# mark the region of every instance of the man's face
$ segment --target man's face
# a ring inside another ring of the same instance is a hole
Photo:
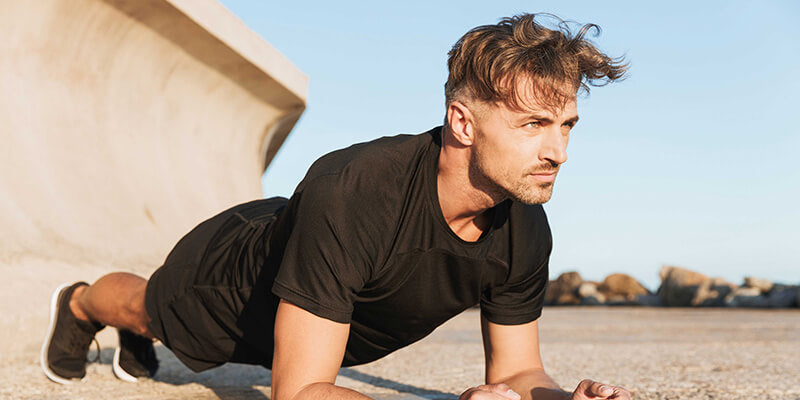
[[[561,109],[549,111],[533,100],[528,103],[533,105],[524,111],[515,110],[502,103],[482,103],[472,102],[473,106],[469,108],[473,111],[475,135],[471,156],[469,176],[473,185],[487,191],[494,196],[511,199],[528,204],[543,204],[551,198],[554,182],[560,166],[567,160],[566,150],[570,131],[578,119],[576,103],[572,98]]]

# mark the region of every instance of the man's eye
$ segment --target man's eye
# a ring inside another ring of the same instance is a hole
[[[535,127],[540,127],[541,125],[542,124],[538,121],[531,121],[526,124],[526,126]]]

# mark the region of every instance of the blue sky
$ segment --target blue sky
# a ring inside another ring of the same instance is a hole
[[[581,122],[574,130],[568,150],[569,159],[559,175],[552,200],[545,205],[554,235],[551,275],[575,269],[587,279],[600,279],[612,272],[630,273],[654,290],[659,285],[658,270],[663,265],[678,265],[740,283],[745,274],[800,284],[800,112],[797,98],[800,91],[800,1],[695,1],[649,2],[529,1],[279,2],[223,0],[223,4],[310,77],[307,110],[263,177],[263,194],[289,196],[312,162],[327,152],[381,136],[424,131],[442,122],[447,51],[460,36],[474,26],[495,23],[501,17],[526,12],[549,12],[569,20],[600,25],[604,32],[593,41],[611,56],[625,55],[632,65],[627,81],[595,89],[578,103]]]

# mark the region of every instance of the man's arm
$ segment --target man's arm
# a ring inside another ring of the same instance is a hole
[[[275,340],[272,370],[272,400],[329,399],[370,399],[355,391],[334,385],[344,354],[349,332],[349,324],[338,323],[317,316],[282,299],[278,308],[275,323]]]
[[[505,383],[521,396],[522,400],[577,399],[630,399],[630,395],[625,389],[587,380],[582,381],[572,394],[563,390],[545,373],[539,350],[538,321],[520,325],[503,325],[495,324],[481,317],[481,322],[486,362],[486,384]]]
[[[482,316],[481,323],[486,363],[486,384],[506,383],[526,400],[533,398],[540,399],[565,399],[570,398],[570,393],[564,391],[545,373],[539,350],[538,321],[534,321],[523,325],[500,325],[492,323]]]

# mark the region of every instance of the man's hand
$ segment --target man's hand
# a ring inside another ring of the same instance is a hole
[[[618,400],[631,400],[631,394],[624,388],[612,386],[586,379],[580,383],[573,393],[571,399],[576,400],[611,399]]]
[[[459,397],[459,400],[520,400],[521,396],[515,392],[507,385],[503,383],[498,384],[490,384],[474,387],[467,390]]]

